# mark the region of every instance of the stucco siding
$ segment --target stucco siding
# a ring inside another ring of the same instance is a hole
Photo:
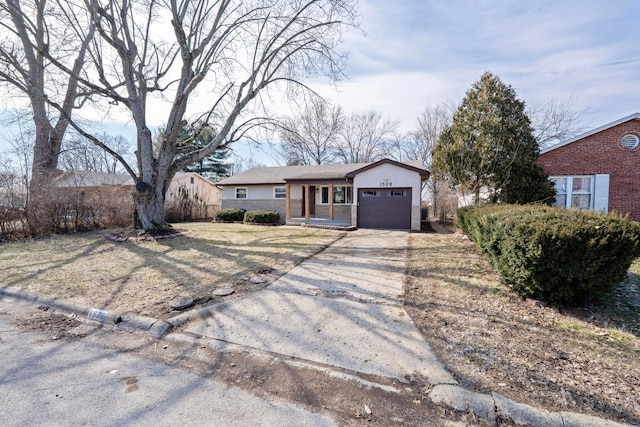
[[[360,173],[354,177],[354,194],[357,194],[357,188],[404,188],[408,187],[412,188],[412,206],[420,206],[420,178],[416,172],[397,166],[390,164],[383,164],[379,166]]]
[[[389,189],[396,188],[411,188],[412,192],[411,209],[411,230],[420,230],[421,181],[418,173],[408,169],[391,164],[383,164],[374,168],[361,172],[354,177],[353,185],[354,199],[357,203],[357,196],[359,188],[385,188]],[[352,214],[352,220],[358,217],[357,211],[358,207],[357,204]]]
[[[282,185],[249,185],[227,186],[223,187],[222,198],[225,199],[236,199],[236,188],[247,188],[247,199],[262,200],[274,199],[279,200],[285,200],[283,199],[275,199],[274,196],[274,189],[277,187],[286,187],[283,183]],[[291,186],[290,193],[292,199],[302,199],[302,188],[299,186]]]

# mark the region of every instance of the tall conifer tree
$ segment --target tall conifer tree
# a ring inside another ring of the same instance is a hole
[[[487,188],[491,201],[509,203],[551,202],[555,193],[552,185],[541,167],[536,163],[540,153],[533,132],[530,120],[525,112],[525,103],[517,99],[515,90],[501,81],[497,76],[487,72],[476,82],[468,92],[454,115],[452,125],[443,132],[434,149],[432,171],[437,175],[447,178],[453,187],[471,192],[477,205],[480,201],[481,189]]]

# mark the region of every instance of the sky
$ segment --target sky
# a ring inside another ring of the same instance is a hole
[[[471,86],[484,72],[489,71],[514,88],[518,97],[529,105],[543,105],[553,98],[561,102],[572,100],[574,110],[585,111],[581,124],[586,129],[592,129],[640,111],[640,0],[538,0],[534,1],[506,0],[360,0],[361,27],[346,33],[341,50],[348,52],[347,79],[335,87],[319,79],[311,85],[333,103],[341,105],[347,113],[373,109],[382,113],[385,118],[399,121],[401,132],[408,132],[416,126],[418,116],[425,107],[443,104],[458,104]],[[277,161],[265,150],[238,146],[235,151],[255,163],[274,165]],[[113,131],[134,138],[132,129],[113,126]]]
[[[583,120],[586,127],[595,128],[640,110],[640,26],[638,22],[640,3],[636,0],[552,0],[523,1],[511,0],[405,0],[398,2],[383,0],[361,0],[362,32],[355,31],[345,36],[345,47],[350,56],[347,72],[350,79],[341,85],[338,93],[326,87],[323,93],[348,111],[374,108],[390,118],[400,120],[402,129],[409,130],[416,126],[416,117],[425,107],[446,103],[458,104],[471,86],[484,72],[489,71],[514,88],[519,98],[529,104],[546,104],[554,97],[559,101],[572,100],[577,111],[587,110]]]

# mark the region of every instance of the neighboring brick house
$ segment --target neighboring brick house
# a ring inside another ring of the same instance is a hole
[[[217,184],[223,188],[222,208],[234,207],[248,210],[274,210],[280,213],[281,221],[289,223],[315,223],[320,222],[368,228],[379,228],[420,230],[421,183],[429,177],[429,172],[423,168],[421,161],[401,162],[385,159],[372,163],[291,166],[254,168],[225,179]]]
[[[541,154],[538,162],[556,185],[556,205],[568,208],[600,210],[607,212],[615,211],[622,214],[628,214],[631,219],[640,221],[640,113],[635,113],[560,143],[541,150]]]

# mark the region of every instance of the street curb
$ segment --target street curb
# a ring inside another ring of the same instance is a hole
[[[433,403],[445,405],[459,411],[472,413],[492,426],[497,426],[499,421],[509,420],[516,425],[542,427],[621,427],[632,426],[588,415],[569,412],[551,412],[528,405],[515,402],[497,393],[488,394],[470,391],[460,386],[451,384],[439,384],[434,386],[429,395]],[[112,325],[125,329],[141,331],[159,339],[172,329],[198,318],[203,319],[227,303],[223,301],[199,309],[186,312],[165,320],[127,314],[121,315],[103,310],[20,291],[11,291],[0,287],[0,300],[13,299],[32,305],[41,305],[103,323]]]
[[[623,424],[589,415],[569,412],[551,412],[525,404],[517,403],[497,393],[486,394],[470,391],[459,386],[447,384],[441,384],[433,387],[428,397],[435,403],[443,404],[463,412],[471,412],[492,426],[498,426],[497,420],[504,421],[508,420],[517,425],[543,427],[555,427],[559,426],[568,427],[620,427],[631,426],[627,424]]]
[[[222,301],[193,310],[188,311],[175,316],[171,318],[164,320],[174,328],[176,328],[193,320],[200,319],[206,319],[210,315],[214,313],[222,307],[226,306],[228,304],[224,301]]]
[[[100,323],[111,324],[124,329],[140,330],[157,338],[161,337],[171,328],[170,324],[164,321],[153,318],[128,314],[122,315],[112,312],[82,305],[45,297],[27,292],[19,291],[11,291],[6,289],[0,288],[0,300],[9,298],[24,302],[30,305],[36,304],[49,307],[58,311],[75,314]]]

